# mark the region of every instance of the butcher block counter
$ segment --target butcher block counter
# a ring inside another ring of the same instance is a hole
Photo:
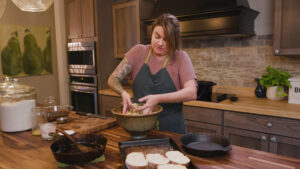
[[[50,146],[53,141],[44,141],[38,136],[33,136],[29,130],[24,132],[8,133],[0,132],[1,137],[0,140],[0,168],[7,169],[14,169],[18,168],[31,169],[51,169],[58,168],[55,160],[50,150]],[[201,158],[189,155],[194,165],[198,168],[204,169],[217,168],[244,168],[242,169],[251,168],[266,168],[279,169],[288,168],[286,169],[300,168],[300,159],[286,157],[269,153],[240,147],[236,146],[232,146],[232,150],[227,154],[222,156],[211,158]],[[128,133],[118,126],[115,126],[108,129],[105,129],[99,132],[107,138],[107,143],[105,153],[105,161],[96,163],[67,167],[65,168],[88,169],[94,168],[109,169],[113,169],[122,168],[122,161],[118,146],[118,142],[127,141],[131,139]],[[148,134],[148,138],[171,138],[179,145],[179,141],[180,135],[173,133],[154,130]]]
[[[249,88],[236,88],[234,89],[230,88],[221,87],[214,89],[214,92],[218,92],[234,94],[238,97],[238,101],[234,102],[227,99],[218,103],[209,102],[203,101],[193,101],[185,102],[184,105],[191,106],[224,110],[241,112],[278,117],[288,118],[295,119],[300,119],[300,104],[289,104],[287,100],[279,101],[272,101],[265,98],[256,98],[253,93],[254,93],[253,89]],[[114,96],[120,96],[111,89],[107,89],[105,90],[99,90],[99,94],[103,95]],[[131,89],[126,89],[128,93],[132,95]]]

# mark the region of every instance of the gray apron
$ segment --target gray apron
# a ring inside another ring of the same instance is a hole
[[[164,62],[162,69],[157,72],[156,74],[152,75],[149,67],[147,64],[152,52],[152,48],[150,48],[145,62],[138,73],[133,83],[132,89],[133,91],[133,102],[137,104],[139,99],[147,95],[154,94],[160,94],[173,92],[177,91],[175,86],[166,68],[165,68],[169,58],[169,55]],[[178,133],[183,134],[185,131],[185,126],[184,119],[182,111],[182,103],[164,103],[159,105],[163,106],[163,110],[159,116],[159,130],[169,131]]]

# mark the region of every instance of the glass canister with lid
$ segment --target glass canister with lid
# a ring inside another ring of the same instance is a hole
[[[15,132],[27,130],[32,128],[32,108],[36,108],[36,97],[35,88],[19,83],[17,79],[13,78],[5,77],[4,82],[0,84],[0,129],[5,132]]]

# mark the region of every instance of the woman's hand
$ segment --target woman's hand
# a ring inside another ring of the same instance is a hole
[[[132,105],[131,99],[129,94],[124,90],[125,91],[122,91],[121,95],[123,103],[123,108],[122,112],[123,114],[127,112],[127,111]]]
[[[157,95],[148,95],[139,99],[139,102],[145,102],[145,104],[144,105],[137,108],[138,111],[143,111],[143,113],[152,113],[153,108],[159,103],[159,96]]]

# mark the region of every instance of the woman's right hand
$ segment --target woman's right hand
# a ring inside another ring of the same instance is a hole
[[[123,108],[122,112],[123,114],[127,112],[127,111],[132,105],[131,99],[129,94],[124,90],[125,91],[122,91],[121,95],[123,103]]]

